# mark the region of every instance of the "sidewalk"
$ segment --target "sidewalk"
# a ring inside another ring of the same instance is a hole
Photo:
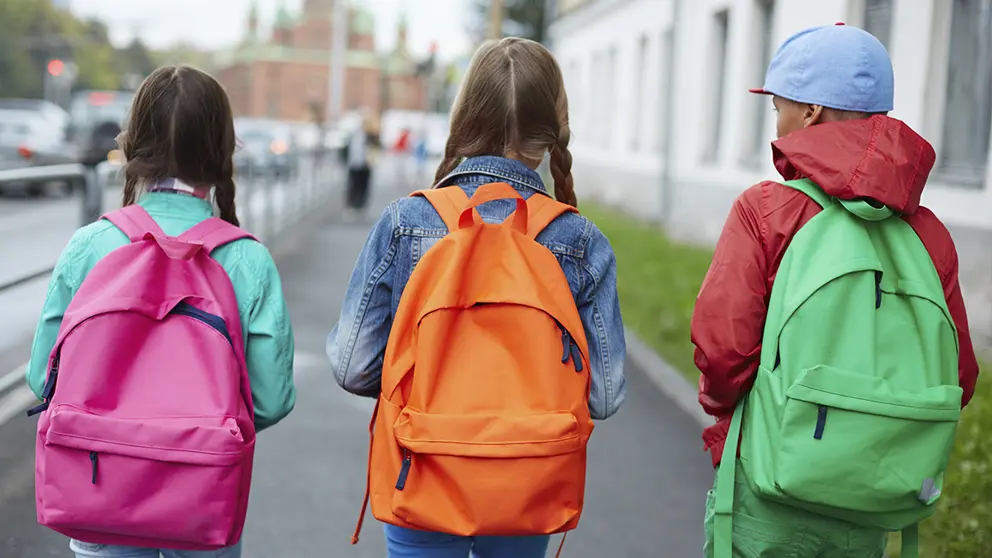
[[[366,472],[368,425],[373,401],[347,395],[334,381],[323,353],[325,337],[338,318],[341,300],[354,263],[371,223],[344,224],[336,211],[330,211],[294,252],[278,260],[296,334],[298,405],[284,423],[259,436],[252,500],[245,538],[245,558],[341,556],[384,557],[381,526],[368,514],[361,543],[355,548],[348,545],[362,499]],[[615,418],[599,423],[591,440],[585,513],[579,528],[568,539],[564,555],[570,558],[601,557],[605,556],[687,558],[699,557],[703,539],[702,523],[705,494],[713,480],[708,456],[703,453],[699,424],[663,396],[642,372],[628,367],[628,399]],[[370,214],[378,216],[380,208],[394,196],[377,186]]]
[[[363,498],[368,450],[368,425],[373,401],[352,396],[337,387],[324,354],[325,337],[336,321],[350,272],[373,220],[390,199],[408,193],[408,185],[386,172],[373,175],[375,184],[367,221],[346,224],[337,205],[318,211],[278,243],[273,250],[280,269],[296,336],[296,375],[298,399],[296,410],[282,423],[259,435],[249,516],[244,537],[244,558],[384,557],[385,553],[381,525],[368,513],[361,543],[355,547],[348,545]],[[563,555],[569,558],[636,557],[695,558],[702,554],[704,497],[712,482],[712,469],[702,449],[700,424],[665,397],[628,359],[628,399],[616,416],[598,424],[590,443],[585,513],[578,529],[569,536]],[[15,420],[0,430],[0,557],[67,556],[67,540],[36,524],[33,491],[34,421]],[[551,556],[559,541],[553,538]],[[400,184],[386,189],[383,184]]]

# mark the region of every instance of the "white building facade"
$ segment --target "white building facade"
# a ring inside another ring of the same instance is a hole
[[[761,86],[770,57],[787,36],[806,28],[842,22],[868,29],[887,46],[894,64],[896,89],[894,117],[905,121],[934,145],[938,159],[922,200],[951,228],[960,249],[963,288],[978,331],[988,331],[992,315],[992,251],[987,247],[992,235],[992,0],[560,0],[549,32],[551,45],[564,71],[570,103],[576,188],[580,197],[597,197],[640,216],[664,222],[672,235],[704,242],[715,242],[733,200],[751,184],[778,176],[772,165],[769,143],[774,137],[774,118],[769,97],[748,94],[747,89]]]

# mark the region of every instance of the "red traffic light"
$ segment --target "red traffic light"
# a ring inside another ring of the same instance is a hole
[[[50,75],[58,77],[62,74],[65,68],[64,62],[58,59],[54,59],[49,62],[47,68]]]

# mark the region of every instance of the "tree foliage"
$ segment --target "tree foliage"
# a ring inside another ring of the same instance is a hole
[[[531,39],[542,43],[545,38],[544,34],[546,25],[546,0],[503,0],[504,8],[504,15],[502,31],[504,36],[511,35]],[[473,4],[471,28],[476,39],[480,41],[487,38],[490,18],[491,0],[473,0]]]
[[[73,89],[116,89],[122,87],[124,77],[132,73],[143,78],[155,68],[155,60],[138,38],[119,50],[111,43],[107,26],[98,21],[82,21],[67,11],[54,8],[48,0],[0,0],[0,97],[18,97],[39,98],[43,96],[48,60],[56,58],[75,63],[78,72]]]

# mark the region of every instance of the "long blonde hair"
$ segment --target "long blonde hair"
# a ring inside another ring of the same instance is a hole
[[[560,67],[551,53],[537,42],[509,36],[501,40],[484,43],[474,55],[452,111],[450,132],[443,159],[437,171],[435,181],[439,183],[456,168],[463,158],[484,155],[511,157],[537,163],[549,152],[556,199],[573,206],[577,203],[571,171],[572,159],[568,146],[570,139],[567,96]]]

